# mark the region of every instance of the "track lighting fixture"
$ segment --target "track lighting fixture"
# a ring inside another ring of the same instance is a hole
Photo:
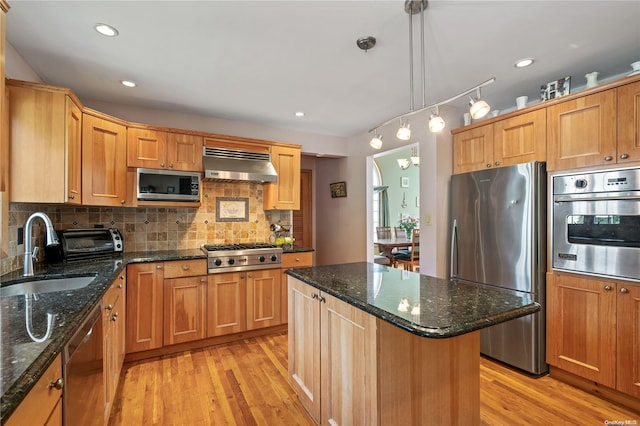
[[[438,106],[444,105],[477,91],[477,98],[470,98],[470,115],[475,119],[483,117],[490,111],[489,104],[480,98],[480,88],[496,81],[495,76],[471,88],[445,100],[426,106],[425,88],[426,84],[425,71],[424,22],[424,11],[428,5],[428,0],[404,0],[404,10],[409,16],[409,77],[410,107],[408,112],[390,119],[370,129],[368,133],[375,132],[369,144],[376,149],[380,149],[382,145],[382,137],[378,135],[378,130],[390,123],[400,119],[400,127],[395,135],[402,140],[410,140],[411,132],[407,118],[418,113],[435,109],[435,113],[431,112],[428,123],[428,127],[431,132],[438,132],[445,128],[444,119],[439,115]],[[413,44],[412,15],[420,14],[421,55],[422,87],[422,107],[414,111],[413,98]],[[357,43],[360,48],[362,42],[360,38]],[[419,162],[419,158],[417,163],[412,163],[417,166]]]
[[[418,155],[417,147],[412,147],[411,150],[411,154],[410,159],[397,159],[398,164],[401,169],[404,170],[408,169],[411,165],[417,166],[418,168],[420,163],[420,159]]]

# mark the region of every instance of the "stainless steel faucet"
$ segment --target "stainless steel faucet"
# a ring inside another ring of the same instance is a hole
[[[38,218],[42,219],[45,224],[46,229],[45,234],[47,246],[54,246],[59,244],[58,239],[51,220],[44,212],[34,212],[27,220],[24,227],[24,245],[25,249],[24,258],[24,265],[23,276],[34,276],[33,267],[33,259],[36,255],[39,247],[32,248],[32,226],[35,219]]]

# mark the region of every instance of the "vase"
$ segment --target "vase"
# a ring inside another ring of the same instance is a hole
[[[587,89],[590,88],[597,86],[598,84],[597,78],[599,73],[597,72],[592,72],[585,75],[585,76],[587,80],[586,87]]]
[[[629,75],[630,76],[640,74],[640,61],[637,61],[630,64],[633,70]]]

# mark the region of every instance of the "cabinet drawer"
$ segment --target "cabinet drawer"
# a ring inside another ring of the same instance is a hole
[[[194,260],[189,260],[165,262],[164,265],[164,278],[174,278],[194,276],[205,275],[207,274],[207,267],[205,259],[196,259]]]
[[[282,269],[286,269],[296,267],[301,267],[312,266],[313,262],[313,252],[299,252],[295,253],[283,253],[282,258]]]
[[[49,388],[49,384],[55,382],[62,377],[62,366],[61,355],[58,355],[51,365],[26,396],[5,424],[7,426],[30,424],[31,425],[44,425],[52,412],[53,412],[62,395],[62,391],[53,387]]]
[[[107,305],[115,306],[116,302],[119,297],[123,296],[124,292],[124,271],[112,284],[103,297],[103,303],[104,307],[109,306]]]

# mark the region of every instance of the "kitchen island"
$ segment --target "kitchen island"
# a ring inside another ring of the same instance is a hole
[[[539,311],[541,307],[526,296],[516,296],[464,283],[435,278],[371,263],[357,263],[290,269],[286,272],[289,276],[289,371],[290,381],[302,403],[316,421],[321,424],[385,425],[480,424],[479,376],[480,354],[480,329]]]

